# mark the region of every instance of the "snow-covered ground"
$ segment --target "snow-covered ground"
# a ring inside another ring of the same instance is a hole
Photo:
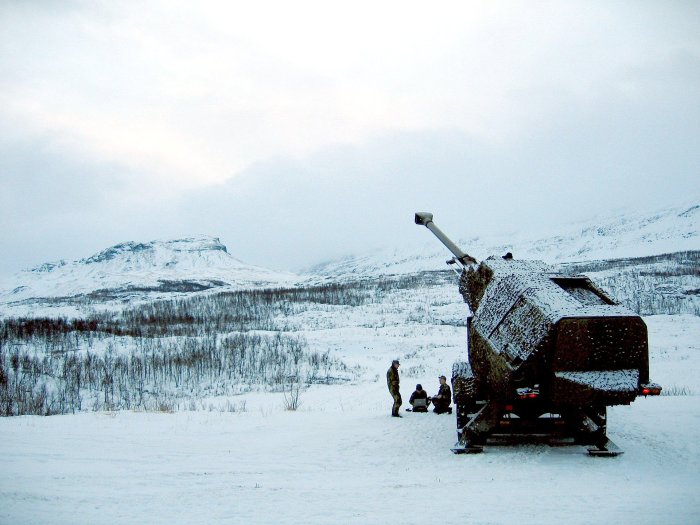
[[[402,419],[389,418],[391,403],[384,376],[392,358],[401,358],[402,395],[406,401],[417,382],[434,395],[440,374],[449,375],[452,362],[465,355],[465,306],[456,290],[456,282],[395,289],[355,307],[344,304],[299,305],[279,323],[288,334],[304,337],[311,352],[328,353],[350,367],[352,382],[329,385],[314,384],[301,392],[301,409],[287,412],[283,394],[256,389],[241,395],[177,402],[175,413],[120,411],[46,417],[30,416],[0,418],[0,524],[107,524],[164,523],[322,524],[371,523],[426,524],[447,522],[477,524],[700,523],[700,403],[700,317],[691,315],[648,316],[651,379],[674,395],[636,400],[632,405],[609,408],[608,434],[626,453],[616,458],[590,458],[581,447],[516,446],[506,448],[488,447],[482,455],[453,455],[450,450],[456,439],[454,416],[405,413]],[[215,238],[115,246],[89,259],[38,268],[3,288],[0,315],[82,315],[94,309],[120,307],[119,301],[179,296],[178,286],[212,285],[212,290],[253,283],[295,286],[299,277],[253,268],[232,258]],[[459,244],[479,258],[506,251],[551,262],[601,259],[698,249],[700,208],[696,205],[573,227],[560,235],[527,242],[518,238],[459,240]],[[305,283],[350,281],[443,268],[448,254],[436,240],[426,237],[426,251],[399,249],[319,266]],[[106,287],[120,292],[117,303],[93,303],[89,295]],[[129,338],[97,339],[92,353],[111,346],[127,352]],[[32,302],[32,298],[69,296],[87,293],[79,302]]]
[[[700,406],[696,395],[660,396],[609,409],[608,435],[626,452],[617,458],[592,458],[579,447],[552,448],[545,445],[525,445],[506,448],[489,447],[483,454],[456,456],[449,451],[456,438],[454,416],[405,413],[402,419],[389,418],[391,402],[383,376],[393,355],[402,358],[402,394],[406,400],[418,381],[434,394],[438,372],[448,373],[451,361],[462,352],[463,328],[446,325],[417,325],[403,333],[395,327],[374,325],[315,330],[308,335],[312,347],[331,348],[350,365],[359,364],[367,370],[354,384],[314,385],[301,394],[301,408],[295,412],[284,411],[282,394],[254,393],[233,398],[245,410],[234,413],[214,411],[164,413],[122,412],[43,417],[27,416],[0,419],[0,523],[16,524],[175,523],[370,523],[425,524],[445,522],[478,523],[700,523],[700,445]],[[700,391],[700,318],[693,316],[658,316],[645,319],[649,327],[651,379],[696,394]]]

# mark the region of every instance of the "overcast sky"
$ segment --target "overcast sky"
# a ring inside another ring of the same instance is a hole
[[[116,243],[204,234],[218,236],[239,259],[276,268],[294,269],[350,253],[365,253],[379,246],[424,243],[428,234],[411,223],[414,210],[434,211],[438,225],[454,237],[510,231],[537,230],[622,208],[653,209],[700,196],[700,2],[649,1],[371,2],[95,1],[2,1],[0,7],[0,273],[11,273],[49,260],[82,258]]]

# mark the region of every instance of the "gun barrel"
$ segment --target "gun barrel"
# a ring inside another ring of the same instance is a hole
[[[463,266],[470,264],[476,263],[475,259],[465,253],[441,231],[433,221],[433,217],[432,213],[424,212],[415,212],[415,223],[419,225],[424,225],[440,240]]]

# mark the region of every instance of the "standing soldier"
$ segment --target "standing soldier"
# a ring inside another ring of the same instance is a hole
[[[450,407],[451,401],[451,389],[446,383],[446,378],[444,375],[439,377],[440,386],[437,395],[431,398],[431,400],[434,406],[434,412],[437,414],[441,414],[446,412],[450,414],[452,413],[452,408]]]
[[[395,359],[387,372],[387,385],[390,393],[394,401],[392,409],[392,417],[402,417],[399,413],[399,409],[402,403],[399,387],[399,376],[398,369],[400,365],[399,361]]]

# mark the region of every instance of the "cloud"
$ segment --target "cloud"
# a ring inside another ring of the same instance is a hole
[[[331,256],[414,239],[411,216],[417,208],[432,209],[448,231],[485,232],[518,226],[534,228],[618,206],[644,206],[697,193],[700,71],[699,5],[685,2],[549,2],[535,6],[516,2],[447,2],[429,6],[423,2],[357,2],[348,7],[317,1],[236,3],[151,0],[142,2],[6,2],[0,5],[0,136],[4,244],[8,251],[4,266],[65,256],[84,256],[111,243],[193,233],[220,234],[240,258],[281,267],[305,265]]]
[[[280,158],[262,162],[224,184],[193,193],[180,210],[187,223],[221,235],[236,255],[261,264],[278,267],[303,266],[351,253],[369,252],[383,246],[415,245],[420,240],[411,220],[415,211],[432,211],[455,237],[479,236],[507,232],[550,231],[557,226],[626,208],[650,210],[698,195],[696,169],[700,156],[683,137],[698,137],[697,122],[661,140],[659,136],[659,118],[639,118],[640,107],[610,97],[609,103],[577,108],[560,101],[569,110],[553,123],[531,129],[531,134],[504,145],[482,140],[458,130],[443,130],[397,133],[374,137],[363,145],[327,147],[304,159]],[[630,120],[635,123],[634,133],[629,128]]]
[[[11,140],[5,126],[0,126],[0,210],[0,244],[3,248],[3,256],[0,262],[0,273],[15,271],[47,261],[63,258],[71,259],[86,256],[110,244],[139,237],[142,232],[155,235],[167,231],[169,205],[166,199],[159,199],[153,189],[138,193],[139,177],[124,166],[114,163],[97,163],[67,155],[48,137],[32,140]]]
[[[527,125],[540,114],[551,92],[569,92],[586,101],[619,71],[647,60],[665,60],[668,50],[685,47],[697,52],[698,39],[687,22],[698,11],[678,3],[669,8],[633,8],[627,4],[548,4],[537,9],[517,3],[450,2],[429,8],[422,2],[356,3],[350,9],[322,2],[264,2],[246,5],[209,1],[197,3],[152,1],[135,3],[74,3],[64,11],[16,3],[5,5],[0,43],[7,51],[1,61],[7,74],[0,87],[3,112],[37,135],[48,131],[60,137],[65,149],[103,161],[119,162],[153,179],[186,189],[223,180],[259,160],[277,155],[306,156],[323,147],[341,143],[358,144],[375,134],[406,130],[453,128],[496,142],[527,132]],[[526,105],[519,94],[529,93]]]

